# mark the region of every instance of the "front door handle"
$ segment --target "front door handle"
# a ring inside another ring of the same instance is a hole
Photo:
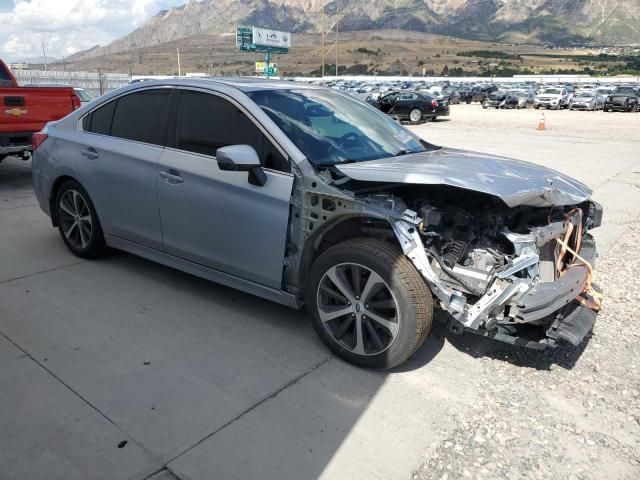
[[[90,147],[86,149],[81,151],[82,155],[89,159],[97,159],[99,156],[98,152],[94,149],[94,148]]]
[[[184,179],[180,176],[178,172],[172,169],[168,171],[160,171],[160,175],[161,177],[166,179],[167,183],[174,184],[183,183]]]

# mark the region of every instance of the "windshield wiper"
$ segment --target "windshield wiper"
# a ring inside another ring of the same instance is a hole
[[[413,153],[416,153],[412,151],[407,149],[402,149],[392,156],[395,157],[401,156]]]

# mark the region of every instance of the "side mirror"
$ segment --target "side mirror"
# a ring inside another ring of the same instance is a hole
[[[267,177],[261,166],[258,156],[254,148],[248,145],[234,145],[223,147],[216,150],[216,159],[220,170],[227,171],[231,171],[248,172],[248,179],[249,183],[258,186],[264,186],[267,181]]]

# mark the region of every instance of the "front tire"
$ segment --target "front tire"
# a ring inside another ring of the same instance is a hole
[[[431,291],[413,265],[395,245],[376,239],[357,239],[344,242],[330,248],[319,257],[312,266],[306,290],[306,302],[312,316],[312,325],[322,340],[336,355],[349,362],[362,367],[385,370],[402,364],[419,348],[430,332],[433,314],[433,303]]]
[[[81,258],[93,258],[105,252],[106,246],[103,234],[96,211],[86,190],[77,182],[73,180],[67,180],[61,186],[57,193],[55,203],[58,228],[63,241],[72,253]]]

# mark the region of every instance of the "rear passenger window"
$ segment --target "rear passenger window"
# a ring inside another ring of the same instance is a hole
[[[252,146],[256,151],[263,166],[271,169],[290,172],[290,167],[288,162],[271,142],[253,122],[240,109],[230,102],[216,95],[190,91],[181,91],[176,120],[175,147],[182,150],[213,156],[218,148],[233,145],[244,144]]]
[[[110,135],[112,121],[116,103],[116,101],[112,101],[97,109],[89,115],[86,116],[83,121],[83,127],[85,131],[105,135]]]
[[[111,128],[111,136],[157,145],[164,145],[165,141],[166,129],[170,104],[170,90],[157,90],[153,89],[134,93],[124,96],[117,100]],[[92,129],[95,121],[95,117],[92,121]]]

